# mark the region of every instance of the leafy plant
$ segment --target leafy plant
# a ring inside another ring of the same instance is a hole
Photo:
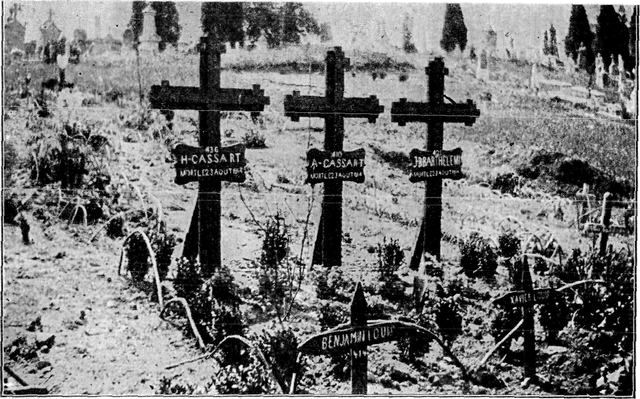
[[[343,300],[348,298],[349,290],[353,288],[354,285],[352,281],[345,278],[342,269],[338,267],[332,268],[322,268],[317,271],[314,276],[316,287],[316,292],[318,299],[327,300]]]
[[[383,237],[383,242],[378,244],[376,249],[377,261],[377,266],[380,274],[378,278],[382,281],[392,281],[397,277],[395,274],[404,263],[405,254],[401,248],[397,239],[390,239],[387,241],[386,237]]]
[[[319,310],[320,312],[319,322],[322,331],[327,330],[335,327],[340,324],[344,323],[348,321],[348,316],[349,312],[346,306],[340,303],[326,303],[321,306]]]
[[[279,328],[273,333],[263,330],[261,334],[257,336],[257,346],[262,352],[272,367],[275,378],[283,389],[284,392],[289,392],[291,377],[294,374],[303,375],[303,369],[301,364],[297,360],[298,353],[297,348],[299,343],[294,331],[290,328]]]
[[[250,148],[257,149],[267,148],[266,141],[266,137],[259,131],[255,129],[250,129],[243,137],[243,143],[245,144],[246,148]]]
[[[166,226],[163,221],[159,229],[149,229],[149,237],[156,259],[160,280],[165,280],[171,262],[171,257],[173,253],[173,250],[176,244],[176,239],[175,235],[166,231]]]
[[[469,277],[473,277],[482,276],[486,278],[493,278],[497,265],[497,257],[489,241],[480,236],[477,232],[473,232],[467,240],[463,240],[460,245],[460,254],[461,252],[460,264],[465,274]]]
[[[157,388],[155,393],[161,395],[190,395],[194,393],[196,389],[196,387],[190,384],[183,382],[178,382],[171,378],[165,376],[160,379],[158,388]]]
[[[506,258],[512,258],[520,252],[520,239],[512,232],[505,232],[498,237],[499,253],[502,256]]]
[[[266,394],[273,394],[274,392],[272,385],[267,372],[262,364],[256,359],[252,357],[252,361],[247,365],[227,365],[222,367],[217,370],[212,380],[211,385],[219,395],[232,395],[251,394],[255,395]]]

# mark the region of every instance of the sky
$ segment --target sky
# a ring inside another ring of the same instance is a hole
[[[320,23],[329,21],[336,45],[341,41],[362,45],[356,42],[376,42],[380,31],[385,31],[392,45],[400,45],[402,38],[402,23],[406,15],[410,15],[413,21],[413,38],[418,50],[437,47],[440,39],[444,17],[445,4],[429,3],[310,3],[304,3]],[[473,45],[491,25],[498,33],[508,33],[516,37],[516,45],[523,48],[539,46],[544,30],[553,24],[557,30],[559,40],[566,36],[571,6],[567,4],[560,5],[540,4],[493,4],[463,3],[461,7],[469,33],[469,41]],[[59,0],[55,1],[21,1],[22,10],[18,15],[18,20],[26,24],[26,40],[38,40],[39,28],[48,17],[50,9],[53,13],[53,20],[66,37],[72,37],[74,29],[81,28],[86,30],[89,38],[103,37],[110,33],[116,38],[121,38],[131,15],[131,1],[72,1]],[[190,42],[196,41],[201,34],[200,17],[200,2],[178,1],[177,6],[182,30],[181,41]],[[587,5],[590,23],[595,23],[599,5]],[[7,10],[14,2],[3,2],[6,21]],[[100,21],[100,29],[96,28],[96,16]]]

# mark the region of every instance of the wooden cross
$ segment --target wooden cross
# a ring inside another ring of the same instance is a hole
[[[606,253],[609,234],[622,234],[626,233],[626,228],[623,226],[612,226],[611,222],[612,204],[610,200],[611,193],[606,192],[603,197],[601,219],[599,224],[593,223],[585,223],[584,230],[587,233],[595,233],[599,234],[598,241],[599,255],[604,256]]]
[[[420,230],[410,265],[413,270],[417,270],[423,253],[427,252],[439,259],[440,255],[442,192],[442,178],[461,178],[461,150],[443,151],[443,123],[463,123],[467,126],[471,126],[481,113],[470,99],[465,104],[444,104],[444,78],[448,72],[441,57],[436,57],[425,70],[428,77],[428,103],[408,102],[405,98],[393,103],[391,111],[392,121],[404,126],[408,122],[428,123],[428,130],[426,140],[425,151],[415,149],[411,152],[412,164],[412,172],[411,181],[425,181],[425,191],[424,214]]]
[[[595,200],[595,195],[589,193],[589,185],[584,182],[582,190],[576,193],[576,203],[577,225],[579,230],[582,225],[588,222],[591,214],[591,205]]]
[[[397,340],[411,334],[418,334],[429,337],[424,340],[425,344],[431,340],[436,341],[443,349],[446,355],[450,357],[459,368],[465,369],[452,354],[439,338],[432,332],[415,324],[394,320],[367,320],[367,304],[361,283],[358,284],[352,298],[350,309],[350,323],[338,326],[332,329],[311,337],[298,346],[298,354],[319,355],[325,355],[329,353],[349,353],[351,368],[352,394],[367,395],[367,390],[368,346]],[[294,395],[297,376],[293,374],[290,393]]]
[[[345,57],[340,47],[336,47],[326,53],[326,93],[325,97],[309,96],[301,96],[298,91],[294,91],[292,95],[287,95],[284,100],[285,116],[289,117],[294,121],[299,121],[299,117],[316,117],[325,119],[325,134],[324,149],[326,154],[340,159],[343,155],[344,127],[344,118],[365,118],[371,123],[375,122],[379,114],[383,112],[384,108],[373,95],[367,98],[344,98],[344,71],[349,65],[349,59]],[[340,266],[342,262],[341,255],[342,227],[342,184],[343,180],[365,181],[362,173],[358,179],[343,178],[339,176],[331,178],[322,179],[324,187],[321,218],[312,258],[312,264],[322,264],[327,267]],[[362,166],[364,163],[364,155],[362,151]]]
[[[199,140],[200,150],[207,153],[204,158],[192,158],[187,155],[198,155],[196,149],[178,148],[178,165],[191,171],[191,178],[179,175],[175,178],[178,183],[194,180],[200,181],[197,202],[191,220],[190,227],[185,239],[183,257],[194,258],[198,255],[202,266],[202,273],[205,278],[210,276],[221,266],[221,228],[220,224],[221,212],[221,180],[244,181],[244,147],[238,149],[241,153],[239,163],[236,158],[224,157],[226,163],[221,167],[243,169],[240,177],[236,172],[227,178],[215,174],[219,167],[201,160],[223,158],[221,154],[227,154],[234,149],[221,147],[220,125],[221,111],[248,111],[255,115],[263,110],[265,105],[269,105],[269,97],[265,97],[258,84],[251,89],[220,88],[220,59],[224,49],[215,36],[204,36],[200,42],[200,87],[188,87],[170,86],[168,81],[163,81],[161,85],[152,86],[149,98],[152,107],[157,109],[184,110],[199,110]],[[182,177],[187,181],[178,181]]]
[[[538,289],[533,289],[532,281],[530,272],[526,257],[525,257],[522,262],[515,280],[516,287],[516,291],[512,291],[493,300],[493,303],[506,307],[522,307],[523,323],[522,328],[524,340],[524,350],[523,355],[524,373],[525,377],[535,378],[536,374],[536,356],[534,326],[534,304],[549,302],[556,294],[556,290],[548,288]]]

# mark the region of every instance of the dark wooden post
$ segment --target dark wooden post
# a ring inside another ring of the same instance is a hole
[[[203,277],[210,277],[221,265],[221,194],[221,180],[202,180],[200,184],[198,195],[198,216],[193,230],[197,231],[197,240],[186,236],[186,240],[192,239],[197,245],[201,263]],[[206,97],[213,98],[220,87],[220,69],[221,53],[225,48],[211,37],[202,37],[200,43],[200,89]],[[220,127],[220,112],[216,110],[201,110],[199,114],[199,143],[201,147],[217,147],[221,146]]]
[[[330,153],[339,153],[343,151],[344,131],[344,118],[366,118],[370,123],[374,123],[379,115],[384,109],[379,103],[375,95],[368,98],[344,98],[344,70],[349,67],[349,58],[345,57],[340,47],[336,47],[326,53],[326,86],[325,97],[303,96],[295,90],[292,95],[287,95],[284,101],[285,115],[297,122],[301,116],[325,118],[325,133],[324,150]],[[341,250],[342,238],[342,187],[343,182],[337,179],[323,181],[324,187],[321,219],[315,243],[312,260],[312,264],[322,264],[326,267],[338,266],[342,264]]]
[[[367,395],[367,376],[368,362],[367,345],[364,341],[362,344],[354,345],[350,351],[352,394]],[[353,329],[366,328],[367,324],[367,304],[361,283],[358,283],[351,304],[351,326]]]
[[[423,248],[422,253],[427,252],[440,259],[441,220],[442,208],[442,178],[430,178],[425,181],[425,197],[422,228],[423,232]],[[443,104],[444,100],[444,78],[448,73],[448,69],[444,67],[443,59],[439,57],[431,61],[425,71],[428,76],[428,102],[431,104]],[[425,147],[428,152],[442,150],[443,144],[443,123],[440,119],[428,123],[428,130]]]
[[[411,156],[413,161],[414,156],[422,158],[429,158],[435,162],[431,169],[422,175],[427,177],[412,176],[411,181],[425,181],[425,198],[422,223],[416,242],[410,264],[410,269],[417,270],[423,254],[427,252],[439,259],[440,255],[442,200],[442,178],[460,178],[461,157],[462,150],[443,151],[443,123],[463,123],[470,127],[481,113],[470,99],[464,104],[455,103],[449,104],[444,104],[444,79],[448,72],[441,57],[436,57],[425,70],[428,77],[428,102],[424,103],[414,102],[408,102],[405,97],[392,104],[392,122],[396,122],[402,127],[408,122],[420,122],[428,124],[428,128],[425,146],[426,151],[412,150]],[[445,160],[441,164],[438,160]],[[451,161],[455,158],[460,161]],[[417,167],[413,164],[412,169]]]
[[[524,349],[523,354],[524,376],[534,379],[536,375],[536,352],[535,345],[534,322],[534,292],[528,263],[525,256],[521,265],[520,272],[520,276],[519,280],[521,284],[520,289],[524,291],[525,295],[531,299],[526,302],[522,308],[523,320],[523,325]]]
[[[322,255],[322,264],[328,266],[341,265],[342,229],[342,197],[343,185],[341,181],[326,181],[324,187],[322,209],[322,234],[317,234],[321,241]],[[326,59],[326,93],[327,103],[334,109],[344,97],[344,70],[349,64],[349,59],[345,57],[339,48],[334,51],[328,51]],[[342,151],[344,138],[344,117],[334,114],[328,116],[325,120],[325,133],[324,150],[331,152]]]
[[[599,255],[604,256],[607,251],[607,245],[609,233],[609,229],[611,224],[611,219],[612,205],[609,199],[612,193],[606,192],[603,197],[602,210],[601,218],[600,223],[602,227],[599,237]]]

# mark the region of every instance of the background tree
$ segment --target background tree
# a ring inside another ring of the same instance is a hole
[[[85,30],[83,29],[75,29],[73,33],[73,39],[71,43],[71,46],[77,49],[80,53],[84,53],[87,47],[87,40],[88,36]]]
[[[174,2],[166,1],[161,2],[151,2],[151,6],[156,13],[155,20],[157,32],[161,40],[159,44],[159,50],[164,50],[168,44],[177,45],[180,36],[181,28],[179,24],[179,16]],[[146,2],[142,1],[134,1],[132,5],[132,15],[128,25],[134,33],[135,43],[137,43],[142,32],[143,24],[143,11],[146,6]]]
[[[416,47],[412,41],[412,22],[411,18],[408,13],[405,14],[402,28],[403,30],[403,48],[406,53],[416,53],[417,51]]]
[[[310,13],[304,8],[302,3],[288,2],[282,5],[280,9],[280,13],[282,20],[282,44],[299,44],[301,40],[301,36],[309,33],[316,34],[320,34],[320,29],[316,21]]]
[[[243,24],[244,20],[243,3],[237,2],[203,2],[201,9],[202,12],[201,17],[202,28],[204,33],[208,33],[215,32],[221,41],[230,43],[232,48],[235,48],[235,42],[239,43],[242,48],[244,44],[244,37]]]
[[[548,37],[548,33],[545,29],[544,33],[543,42],[543,54],[545,55],[549,55],[550,53],[549,41]]]
[[[601,54],[604,61],[605,67],[608,67],[611,61],[611,55],[613,55],[617,63],[617,56],[622,55],[623,59],[627,60],[629,55],[628,46],[629,41],[628,30],[621,17],[612,5],[604,5],[600,7],[600,13],[597,18],[596,42],[595,47],[596,52]]]
[[[593,63],[593,59],[592,44],[594,37],[590,27],[586,11],[583,5],[572,5],[572,9],[569,24],[569,28],[568,33],[565,39],[565,54],[570,57],[575,61],[577,61],[578,53],[581,43],[584,43],[587,49],[587,63],[589,64]]]
[[[633,11],[630,22],[629,33],[629,46],[628,44],[629,52],[629,60],[632,62],[626,62],[627,70],[631,71],[635,66],[637,70],[637,52],[636,48],[637,38],[636,39],[637,31],[638,14],[639,6],[634,6]]]
[[[462,52],[466,48],[467,40],[467,29],[465,25],[461,8],[459,4],[455,3],[456,4],[447,4],[445,14],[442,36],[440,43],[441,46],[445,51],[450,52],[454,50],[456,45],[457,44]]]
[[[246,23],[246,36],[253,45],[263,35],[267,41],[267,45],[271,48],[276,47],[280,44],[281,29],[282,27],[277,7],[275,3],[259,3],[250,3],[244,10],[244,16]]]
[[[557,45],[557,33],[555,28],[552,23],[550,26],[549,33],[549,45],[550,55],[558,56],[559,55]]]

